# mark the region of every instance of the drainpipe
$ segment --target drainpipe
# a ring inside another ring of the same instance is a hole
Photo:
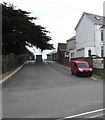
[[[96,53],[94,54],[98,55],[97,53],[97,49],[96,46],[97,48],[96,42],[96,37],[95,36],[96,32],[95,34],[96,30],[95,32],[96,24],[94,24],[94,46]]]
[[[95,23],[94,25],[94,48],[95,46]]]

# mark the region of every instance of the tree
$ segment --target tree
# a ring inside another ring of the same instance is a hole
[[[17,55],[18,54],[23,54],[27,51],[26,47],[27,45],[31,47],[34,46],[41,49],[41,51],[48,49],[53,49],[53,45],[48,42],[51,40],[52,40],[50,36],[46,36],[48,35],[46,34],[50,32],[44,29],[46,28],[40,25],[36,25],[33,21],[37,19],[36,17],[30,17],[30,12],[27,12],[20,9],[16,9],[16,7],[14,5],[5,3],[2,3],[2,36],[3,40],[2,41],[2,49],[3,54],[8,54],[12,53]]]

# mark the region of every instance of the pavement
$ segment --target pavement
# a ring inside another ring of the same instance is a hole
[[[1,84],[8,79],[18,71],[23,67],[25,63],[24,64],[20,66],[14,70],[12,70],[3,74],[4,75],[0,76],[0,84]],[[61,64],[57,62],[52,62],[59,66],[67,70],[71,71],[71,68],[69,66],[62,64]],[[96,80],[103,80],[103,77],[96,74],[92,74],[91,79]],[[27,60],[26,64],[28,62]]]

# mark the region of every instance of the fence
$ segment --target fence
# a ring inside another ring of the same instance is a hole
[[[23,64],[26,60],[26,56],[22,55],[18,56],[10,55],[6,56],[3,56],[2,63],[2,73],[5,73],[10,71]]]

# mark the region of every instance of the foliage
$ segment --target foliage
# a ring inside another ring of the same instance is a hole
[[[31,47],[34,46],[41,49],[41,51],[48,49],[53,49],[53,45],[51,44],[49,44],[49,42],[51,39],[51,37],[46,34],[50,32],[44,29],[46,28],[41,26],[42,25],[37,25],[33,22],[38,18],[34,17],[30,17],[30,12],[27,12],[20,9],[16,9],[16,7],[14,5],[5,3],[2,3],[2,36],[2,50],[3,54],[8,54],[12,53],[17,55],[26,53],[27,51],[26,47],[27,45]]]

